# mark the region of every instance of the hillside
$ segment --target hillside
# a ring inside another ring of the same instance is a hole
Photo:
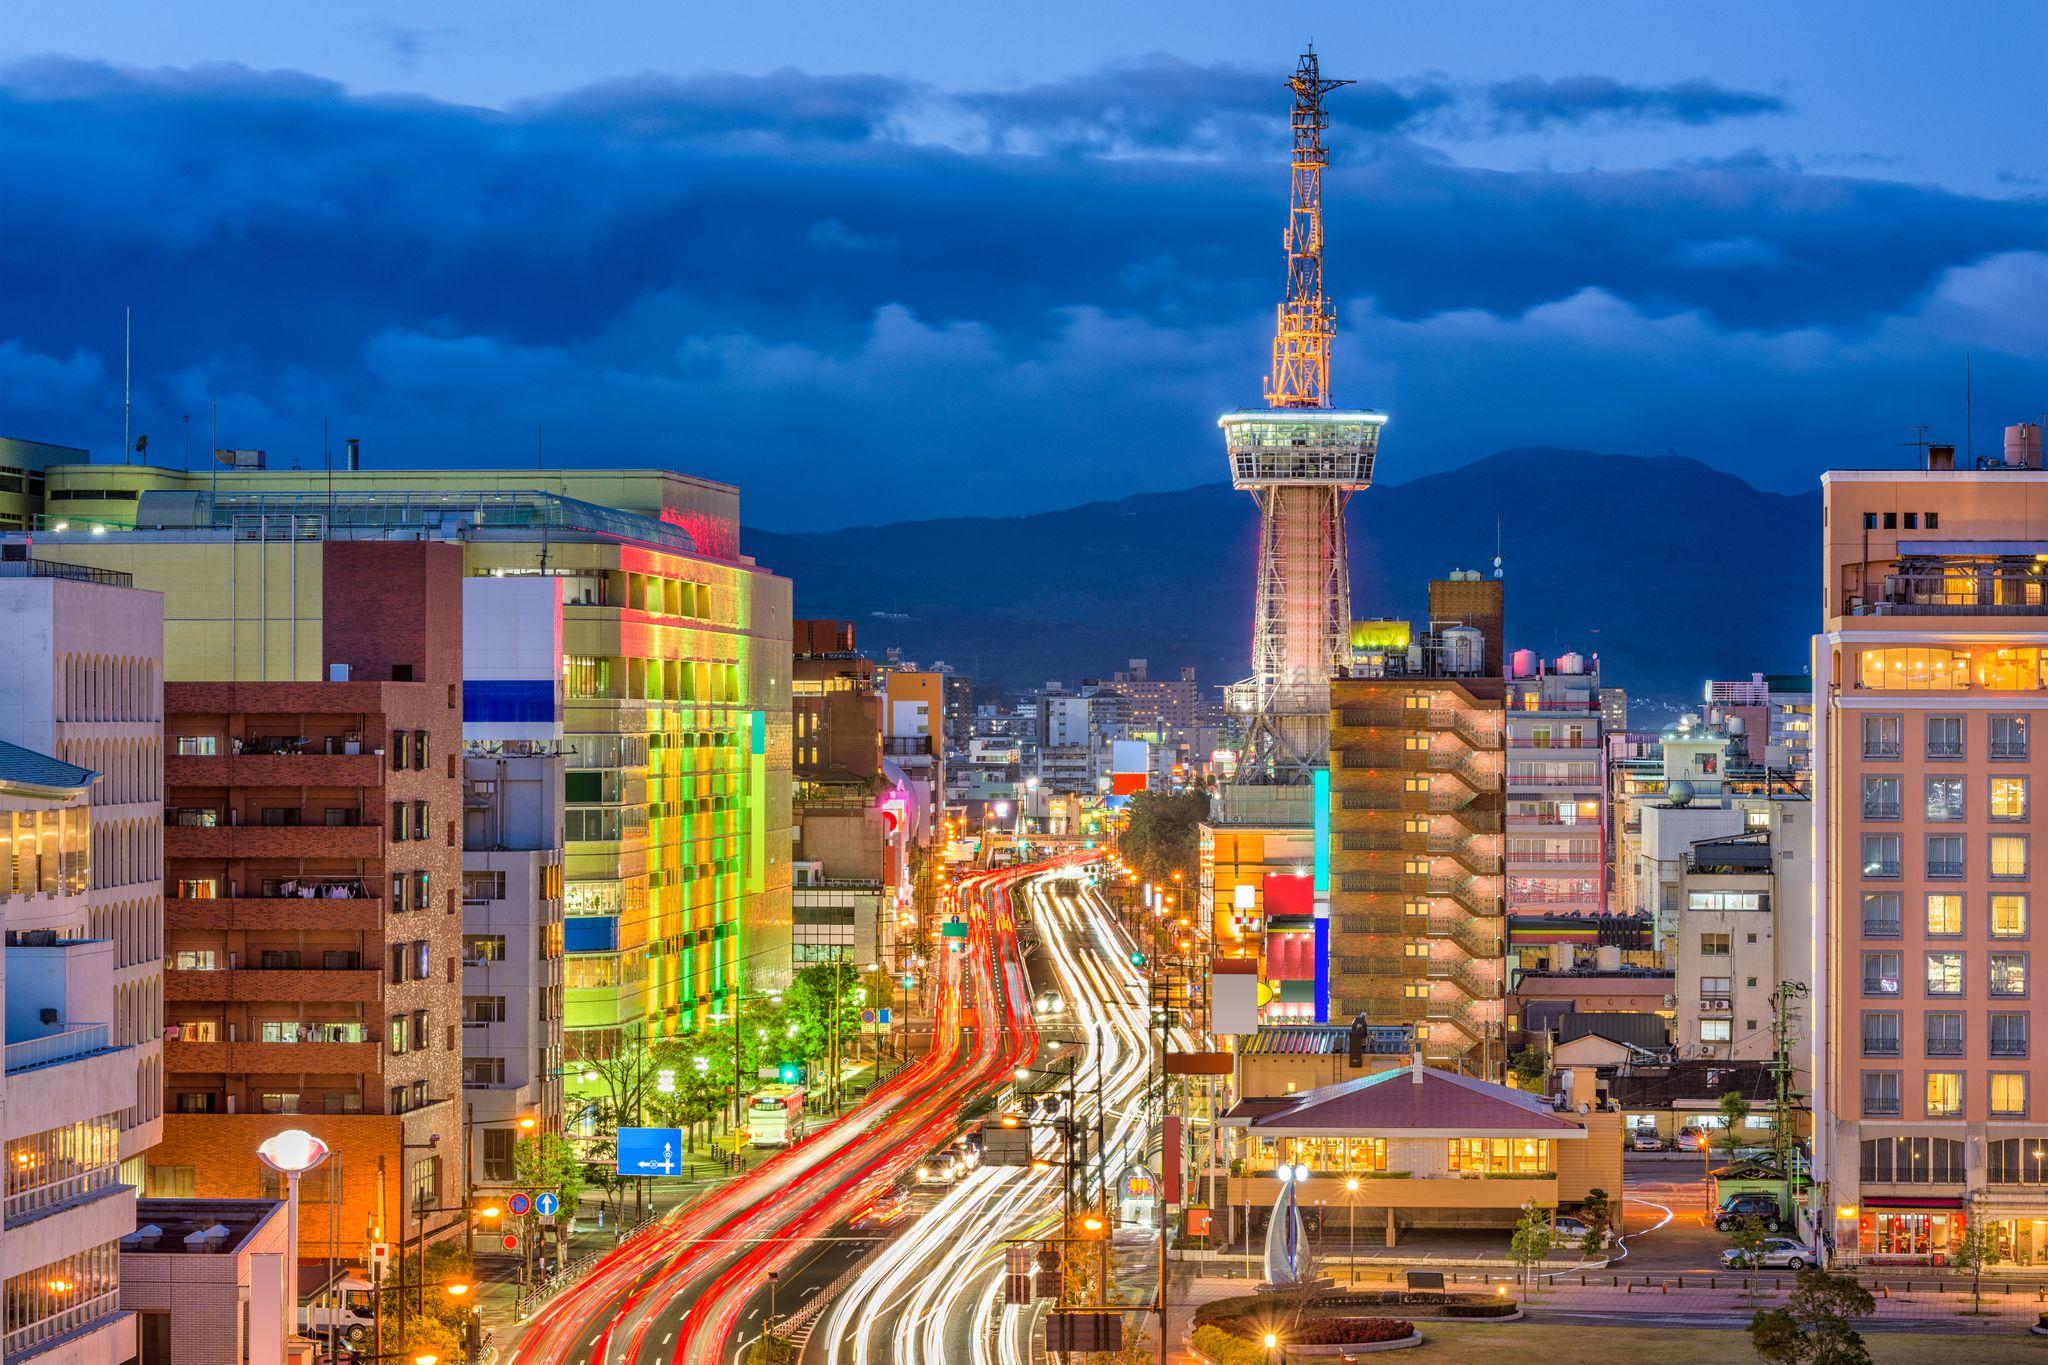
[[[1606,679],[1646,698],[1694,699],[1705,677],[1800,669],[1815,619],[1821,495],[1770,494],[1690,459],[1524,447],[1489,456],[1452,472],[1369,490],[1351,503],[1354,616],[1420,614],[1425,580],[1454,568],[1488,568],[1498,532],[1505,562],[1510,643],[1553,654],[1572,648],[1600,654]],[[1192,664],[1206,683],[1222,683],[1246,672],[1256,518],[1248,497],[1218,484],[1012,518],[954,518],[799,534],[747,531],[744,540],[757,560],[794,580],[798,615],[854,618],[863,648],[877,654],[890,645],[1015,687],[1108,674],[1133,656],[1148,658],[1155,673]]]

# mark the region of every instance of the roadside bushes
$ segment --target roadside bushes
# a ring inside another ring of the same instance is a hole
[[[1286,1328],[1284,1338],[1289,1345],[1362,1345],[1404,1340],[1414,1334],[1414,1325],[1409,1321],[1387,1318],[1355,1318],[1317,1317],[1305,1319]],[[1240,1339],[1260,1343],[1269,1326],[1263,1319],[1237,1317],[1217,1321],[1210,1325]]]

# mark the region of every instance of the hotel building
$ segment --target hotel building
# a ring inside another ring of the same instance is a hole
[[[1816,865],[1814,934],[1816,1089],[1831,1120],[1815,1154],[1836,1252],[1847,1261],[1940,1262],[1972,1217],[1990,1220],[2001,1260],[2036,1265],[2048,1260],[2048,1050],[2033,1041],[2043,1016],[2033,992],[2036,854],[2048,855],[2048,840],[2036,844],[2035,735],[2048,716],[2048,474],[2040,468],[2038,427],[2009,428],[2005,462],[1958,469],[1952,448],[1933,447],[1923,471],[1834,470],[1824,475],[1824,625],[1814,644]]]

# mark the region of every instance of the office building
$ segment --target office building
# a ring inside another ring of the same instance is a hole
[[[471,1187],[507,1187],[516,1180],[515,1145],[524,1135],[561,1132],[564,1122],[563,1072],[565,1011],[564,830],[561,679],[562,619],[559,579],[544,577],[485,577],[463,579],[462,1080]],[[603,953],[615,950],[602,940],[577,943],[578,951]]]
[[[287,1258],[291,1256],[286,1204],[270,1199],[141,1199],[136,1204],[136,1228],[120,1241],[120,1305],[136,1316],[142,1360],[170,1365],[196,1365],[276,1359],[282,1350]],[[317,1171],[301,1182],[325,1183]]]
[[[0,742],[0,925],[5,941],[0,997],[5,1019],[5,1066],[0,1078],[0,1138],[5,1140],[7,1186],[4,1235],[0,1235],[0,1355],[11,1361],[44,1359],[114,1365],[136,1354],[135,1319],[119,1306],[118,1244],[135,1226],[135,1188],[121,1177],[121,1128],[140,1103],[136,1046],[119,1042],[114,1025],[118,943],[91,930],[94,833],[90,792],[104,775],[10,743]],[[117,681],[112,670],[95,667],[83,674],[94,686],[65,698],[141,714],[156,694],[141,678]]]
[[[1815,1152],[1823,1218],[1841,1258],[1932,1263],[1945,1257],[1970,1217],[1989,1221],[2000,1260],[2027,1265],[2048,1262],[2048,1149],[2043,1127],[2048,1051],[2033,1044],[2042,1017],[2033,993],[2033,735],[2048,719],[2048,674],[2040,624],[2048,609],[2039,562],[2048,554],[2048,474],[2041,469],[2039,427],[2008,428],[2004,458],[1958,468],[1952,447],[1929,447],[1924,470],[1833,470],[1824,475],[1824,617],[1814,643],[1815,967],[1824,986],[1816,1000],[1816,1090],[1831,1121]]]
[[[728,1017],[735,993],[786,981],[790,959],[789,585],[740,553],[737,490],[664,470],[420,471],[337,469],[330,484],[324,473],[265,469],[256,458],[212,475],[157,471],[136,505],[133,533],[39,535],[88,562],[129,568],[166,592],[169,677],[316,678],[324,543],[430,538],[462,546],[464,574],[559,577],[563,604],[566,913],[570,932],[617,948],[567,955],[565,1054],[572,1061]]]

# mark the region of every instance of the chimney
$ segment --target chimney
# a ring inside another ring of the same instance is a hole
[[[1953,471],[1955,467],[1955,447],[1951,444],[1931,444],[1926,447],[1927,470],[1932,471]]]
[[[346,438],[346,452],[345,469],[349,471],[356,471],[360,469],[360,440],[356,438]]]

